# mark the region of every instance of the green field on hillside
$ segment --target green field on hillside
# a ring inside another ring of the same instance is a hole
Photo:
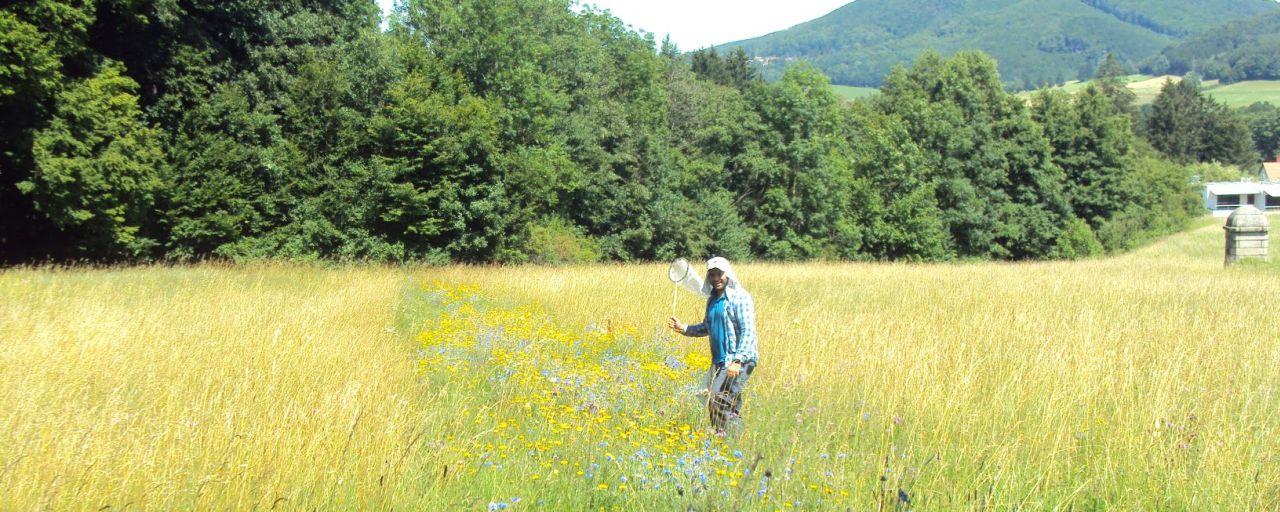
[[[1216,99],[1224,102],[1233,107],[1244,107],[1257,102],[1268,102],[1280,106],[1280,81],[1272,80],[1261,80],[1257,81],[1247,81],[1221,86],[1207,88],[1206,93]]]
[[[833,85],[832,88],[835,93],[840,96],[847,99],[857,99],[869,97],[878,93],[880,89],[868,87],[860,87],[840,85]]]
[[[1280,106],[1280,81],[1245,81],[1227,85],[1220,85],[1216,79],[1202,82],[1203,89],[1206,94],[1233,107],[1244,107],[1256,102],[1269,102]],[[1127,86],[1136,94],[1138,106],[1152,103],[1158,95],[1166,80],[1180,80],[1182,77],[1172,76],[1131,75],[1126,78]],[[1084,89],[1092,81],[1072,81],[1052,88],[1070,93],[1077,92]],[[1030,98],[1035,91],[1024,91],[1017,94],[1021,97]]]

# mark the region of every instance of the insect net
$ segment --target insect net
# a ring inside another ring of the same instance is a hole
[[[678,258],[669,265],[668,276],[671,281],[679,287],[683,288],[690,292],[703,297],[707,296],[703,290],[703,281],[700,275],[686,259],[682,258]]]

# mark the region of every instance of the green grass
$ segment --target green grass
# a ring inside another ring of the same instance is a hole
[[[1240,82],[1228,85],[1220,85],[1217,80],[1203,81],[1202,85],[1206,94],[1233,107],[1243,107],[1258,102],[1268,102],[1280,106],[1280,81],[1266,80]],[[1136,95],[1137,105],[1151,104],[1159,94],[1162,87],[1167,79],[1180,80],[1180,77],[1170,76],[1132,75],[1125,78],[1128,86]],[[1093,81],[1071,81],[1064,84],[1049,88],[1075,94],[1083,89]],[[1035,91],[1023,91],[1016,94],[1020,97],[1028,100]]]
[[[851,100],[865,98],[878,94],[879,90],[875,88],[867,87],[860,87],[841,85],[832,85],[832,88],[835,93],[843,98]]]
[[[1245,81],[1223,86],[1207,88],[1206,93],[1218,100],[1223,102],[1232,107],[1243,107],[1258,102],[1267,102],[1280,106],[1280,81],[1274,80],[1260,80],[1256,81]]]
[[[1153,101],[1163,84],[1166,77],[1140,74],[1125,76],[1124,80],[1129,88],[1134,91],[1137,96],[1137,103],[1141,105]],[[1048,87],[1052,90],[1058,90],[1072,94],[1084,90],[1093,80],[1073,80],[1057,86]],[[1015,94],[1025,99],[1029,99],[1036,91],[1022,91]]]
[[[1180,77],[1170,76],[1147,76],[1143,79],[1128,81],[1127,86],[1136,94],[1136,103],[1139,105],[1151,104],[1159,94],[1165,83],[1168,79],[1180,80]],[[1210,83],[1206,82],[1206,85],[1213,86],[1216,82]]]
[[[1064,83],[1061,86],[1055,87],[1069,93],[1074,93],[1084,89],[1088,84],[1092,82],[1091,80],[1079,81],[1081,80],[1075,80]],[[1135,84],[1142,84],[1155,78],[1155,76],[1140,74],[1125,76],[1124,81],[1136,90],[1143,86]]]

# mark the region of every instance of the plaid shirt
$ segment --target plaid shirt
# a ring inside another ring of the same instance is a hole
[[[726,361],[757,362],[758,358],[754,305],[752,297],[744,290],[727,286],[725,290],[727,303],[726,312],[729,321],[727,323],[729,343],[726,357]],[[700,337],[709,335],[709,322],[705,318],[702,323],[688,326],[684,332],[685,336]]]

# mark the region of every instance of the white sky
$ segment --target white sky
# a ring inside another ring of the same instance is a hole
[[[684,52],[709,46],[762,35],[787,28],[823,15],[853,0],[584,0],[578,0],[584,4],[591,4],[610,11],[615,16],[637,29],[653,33],[659,43],[667,34]],[[386,13],[393,0],[377,0]]]

